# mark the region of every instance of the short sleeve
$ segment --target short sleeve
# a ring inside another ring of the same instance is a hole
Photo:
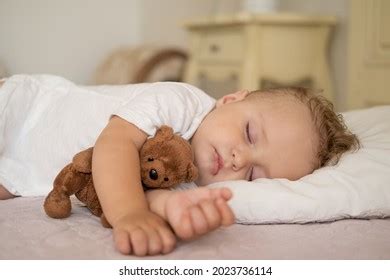
[[[154,135],[158,127],[162,125],[167,125],[173,128],[174,132],[179,134],[186,140],[190,139],[195,132],[203,118],[215,107],[215,100],[199,89],[188,84],[171,82],[159,82],[148,85],[133,98],[123,103],[113,114],[122,118],[135,125],[150,136]]]

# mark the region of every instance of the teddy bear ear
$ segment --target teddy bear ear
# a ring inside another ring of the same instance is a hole
[[[187,176],[185,180],[187,183],[191,182],[197,179],[198,175],[198,169],[193,163],[189,163],[187,169]]]
[[[167,140],[172,138],[174,134],[173,131],[174,130],[170,127],[165,125],[163,125],[157,130],[155,138],[156,137],[158,137],[158,138]]]

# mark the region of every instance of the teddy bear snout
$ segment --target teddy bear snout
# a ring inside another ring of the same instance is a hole
[[[155,180],[159,179],[158,178],[158,171],[157,173],[156,169],[152,169],[149,171],[149,175],[150,179]]]

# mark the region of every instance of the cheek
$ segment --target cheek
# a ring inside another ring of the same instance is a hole
[[[209,168],[210,162],[208,155],[205,150],[205,149],[201,150],[198,150],[195,154],[194,162],[196,167],[198,168],[200,177],[201,176],[204,176]]]

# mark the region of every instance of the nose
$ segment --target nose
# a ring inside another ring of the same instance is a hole
[[[157,180],[158,178],[158,173],[155,169],[151,169],[149,172],[149,177],[153,180]]]
[[[243,168],[247,167],[250,161],[249,151],[246,151],[243,149],[236,148],[232,150],[232,168],[234,171],[238,171],[242,169]]]

